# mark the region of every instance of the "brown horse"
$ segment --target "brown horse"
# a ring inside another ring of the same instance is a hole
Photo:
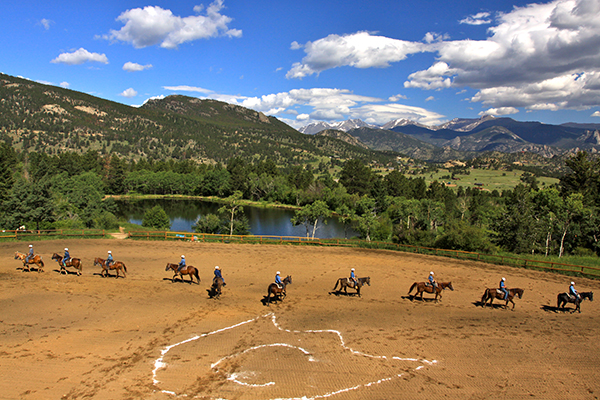
[[[62,263],[63,257],[56,253],[54,253],[53,252],[52,259],[57,261],[60,267],[59,271],[62,275],[63,271],[66,275],[68,272],[65,267],[72,267],[76,269],[77,269],[77,276],[81,275],[82,271],[82,264],[80,259],[78,258],[71,258],[68,262],[67,260],[66,266]]]
[[[411,297],[413,301],[419,294],[421,295],[420,299],[423,300],[423,296],[424,292],[431,293],[435,293],[435,302],[442,298],[442,290],[447,288],[453,291],[454,290],[451,282],[438,282],[436,289],[428,282],[414,282],[410,288],[408,293],[409,297],[411,292],[416,287],[416,292],[414,296]]]
[[[347,296],[347,288],[351,288],[356,290],[359,297],[361,297],[360,291],[361,287],[366,284],[370,286],[370,277],[365,277],[357,278],[357,284],[349,278],[345,277],[346,278],[339,278],[336,283],[331,293],[335,292],[339,284],[340,287],[337,293],[341,293],[342,288]]]
[[[198,270],[193,266],[187,266],[183,268],[178,273],[178,264],[171,263],[167,263],[165,271],[173,270],[175,274],[172,278],[172,282],[174,282],[175,277],[179,275],[181,278],[182,282],[184,282],[183,275],[190,275],[190,283],[193,283],[193,276],[195,276],[197,280],[197,284],[200,284],[200,280]]]
[[[119,276],[119,271],[122,272],[124,279],[126,276],[127,269],[124,263],[120,261],[116,261],[112,263],[109,268],[106,264],[106,260],[101,258],[94,258],[94,266],[101,266],[102,270],[100,274],[103,277],[107,277],[109,274],[109,270],[116,270],[116,278],[120,277]]]
[[[292,278],[289,274],[282,282],[283,284],[281,288],[275,283],[272,283],[268,286],[267,303],[268,306],[271,302],[271,294],[273,299],[281,301],[286,297],[286,286],[292,283]]]
[[[215,277],[212,284],[211,288],[207,290],[210,298],[214,298],[218,299],[220,296],[222,292],[222,286],[224,286],[224,283],[223,278],[219,277]]]
[[[505,295],[500,289],[494,288],[487,288],[484,292],[481,301],[483,307],[485,307],[488,300],[489,300],[490,307],[494,299],[503,300]],[[524,290],[519,288],[513,288],[511,289],[507,289],[509,293],[504,307],[507,308],[509,301],[513,304],[512,310],[516,306],[513,300],[516,296],[521,300]]]
[[[575,296],[571,296],[569,293],[562,293],[558,294],[557,299],[557,309],[564,309],[567,303],[574,303],[576,306],[574,310],[570,313],[577,311],[581,313],[580,305],[583,300],[588,299],[593,302],[593,292],[579,292],[580,298],[576,298]]]
[[[35,255],[28,260],[28,262],[25,261],[27,255],[19,252],[15,252],[15,259],[20,259],[23,263],[23,271],[25,271],[29,272],[30,268],[29,264],[35,264],[37,267],[37,271],[39,272],[43,272],[44,263],[40,255]]]

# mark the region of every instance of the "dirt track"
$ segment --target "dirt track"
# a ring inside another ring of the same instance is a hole
[[[0,243],[0,399],[172,399],[178,397],[216,399],[330,398],[335,399],[441,399],[596,399],[600,397],[600,354],[597,344],[600,311],[597,302],[583,302],[581,314],[553,313],[557,294],[566,290],[571,278],[547,273],[387,251],[288,246],[147,242],[114,239],[34,242],[35,249],[46,261],[45,273],[23,272],[13,252],[27,250],[27,243]],[[504,275],[509,286],[526,289],[514,311],[476,306],[485,287],[494,287]],[[425,280],[432,269],[439,281],[452,281],[455,291],[444,291],[442,303],[411,301],[406,294],[412,282]],[[364,288],[362,297],[329,294],[338,278],[348,276],[350,267],[355,267],[359,276],[371,276],[371,285]],[[200,270],[201,285],[170,281],[172,274],[165,271],[166,262],[178,262],[181,253]],[[93,257],[104,257],[109,250],[128,267],[127,279],[102,278],[92,264]],[[294,278],[285,301],[267,307],[261,302],[277,270]],[[50,255],[66,247],[84,262],[83,276],[60,275]],[[227,283],[221,300],[207,299],[214,266],[219,264]],[[578,290],[599,292],[600,282],[576,278]]]

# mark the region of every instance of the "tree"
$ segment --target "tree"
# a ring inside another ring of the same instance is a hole
[[[361,160],[357,159],[351,159],[346,162],[340,173],[340,178],[339,182],[347,189],[348,193],[353,194],[355,193],[360,195],[364,195],[370,193],[373,183],[373,173],[369,167],[365,166]]]
[[[36,224],[36,229],[40,230],[40,224],[44,222],[51,222],[55,220],[55,206],[47,182],[39,182],[31,183],[24,181],[20,181],[16,183],[11,196],[6,202],[7,218],[8,226],[15,228],[27,222],[32,222]]]
[[[210,213],[199,217],[196,222],[192,227],[194,232],[201,233],[218,234],[222,226],[222,220],[218,215]]]
[[[561,178],[560,184],[562,191],[564,197],[575,192],[583,193],[585,204],[594,204],[600,207],[600,158],[594,161],[590,159],[587,152],[581,151],[564,162],[571,171]]]
[[[151,227],[162,230],[166,230],[170,229],[171,224],[170,220],[168,216],[164,210],[159,204],[154,207],[146,211],[143,218],[142,226],[147,227]]]
[[[219,209],[219,213],[226,215],[229,222],[229,227],[230,235],[233,235],[234,229],[234,222],[238,214],[243,214],[243,208],[241,202],[243,195],[242,191],[235,191],[234,194],[229,197],[225,200],[227,204]]]
[[[347,228],[349,224],[351,224],[356,217],[356,214],[354,210],[350,209],[347,205],[343,204],[343,205],[336,209],[336,214],[338,214],[339,221],[344,225],[344,236],[347,240]]]
[[[330,218],[331,212],[325,202],[321,200],[317,200],[311,204],[306,205],[301,209],[295,212],[295,214],[291,219],[293,226],[304,225],[306,229],[306,235],[308,239],[311,227],[312,229],[312,239],[314,239],[316,231],[320,220],[325,224],[327,223],[327,218]]]
[[[376,205],[375,200],[367,196],[362,196],[357,204],[357,212],[358,216],[356,217],[357,225],[357,229],[366,240],[369,241],[371,240],[371,233],[377,223],[377,217],[375,209]]]

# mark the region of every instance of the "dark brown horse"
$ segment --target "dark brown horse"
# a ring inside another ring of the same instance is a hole
[[[119,276],[119,271],[123,272],[122,273],[124,278],[126,277],[127,268],[123,262],[119,261],[115,261],[108,267],[105,259],[99,258],[94,258],[94,266],[99,266],[103,268],[100,274],[103,278],[109,276],[109,270],[116,270],[116,278],[120,277]]]
[[[193,283],[193,276],[195,276],[199,285],[200,281],[198,270],[193,266],[187,266],[183,268],[178,273],[178,264],[171,263],[167,263],[165,271],[174,270],[174,275],[172,278],[173,283],[175,279],[178,275],[181,276],[182,283],[184,280],[182,275],[190,275],[190,282]]]
[[[567,303],[575,303],[576,307],[571,313],[577,311],[581,314],[580,306],[581,302],[586,299],[593,301],[593,292],[579,292],[580,298],[576,298],[575,296],[572,296],[568,293],[560,293],[557,297],[557,309],[563,309]]]
[[[15,259],[20,259],[23,263],[23,271],[25,271],[29,272],[30,268],[29,264],[35,264],[38,272],[43,272],[44,263],[40,255],[35,255],[28,260],[28,262],[25,261],[27,255],[19,252],[15,252]]]
[[[67,274],[68,272],[66,268],[69,267],[75,268],[77,271],[77,276],[81,275],[82,271],[82,264],[80,259],[78,258],[73,258],[69,259],[66,263],[66,265],[63,265],[63,257],[61,256],[57,253],[53,253],[52,258],[52,259],[57,261],[60,267],[59,273],[60,271],[61,275],[62,273]]]
[[[346,278],[339,278],[336,283],[332,291],[335,292],[339,284],[340,287],[337,293],[341,293],[343,288],[345,294],[347,294],[347,288],[351,288],[356,290],[359,297],[361,297],[360,291],[361,287],[366,284],[370,286],[370,277],[365,277],[357,278],[357,284],[349,278],[345,277]]]
[[[292,278],[290,274],[281,282],[283,283],[281,288],[275,283],[271,283],[268,288],[267,301],[268,306],[271,302],[271,294],[273,299],[281,301],[286,297],[286,286],[292,283]]]
[[[416,292],[414,296],[411,296],[413,300],[420,295],[420,299],[423,300],[423,296],[424,292],[431,293],[435,293],[435,302],[442,298],[442,290],[447,288],[453,291],[454,290],[451,282],[438,282],[436,289],[428,282],[414,282],[410,288],[408,293],[409,297],[411,292],[416,287]]]
[[[484,292],[481,301],[483,307],[485,307],[488,300],[489,300],[489,305],[491,306],[494,299],[503,300],[505,295],[500,289],[494,288],[487,288]],[[524,290],[519,288],[513,288],[511,289],[507,289],[509,293],[504,307],[507,308],[509,301],[513,304],[512,310],[516,306],[513,300],[516,296],[521,300]]]
[[[219,277],[214,277],[212,285],[210,289],[207,289],[210,298],[219,298],[222,292],[222,288],[224,284],[223,278]]]

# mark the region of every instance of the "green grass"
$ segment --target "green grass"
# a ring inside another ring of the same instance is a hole
[[[500,170],[478,169],[470,169],[470,175],[455,175],[460,180],[442,179],[442,176],[449,176],[452,174],[446,169],[441,169],[436,173],[431,173],[415,175],[407,175],[407,177],[419,177],[424,178],[428,185],[432,182],[436,180],[452,188],[465,187],[479,187],[474,184],[479,183],[484,184],[481,187],[484,190],[498,190],[499,192],[509,189],[511,190],[521,182],[520,178],[523,173],[521,170],[505,171]],[[543,187],[558,183],[559,179],[547,177],[536,177],[539,187]]]

